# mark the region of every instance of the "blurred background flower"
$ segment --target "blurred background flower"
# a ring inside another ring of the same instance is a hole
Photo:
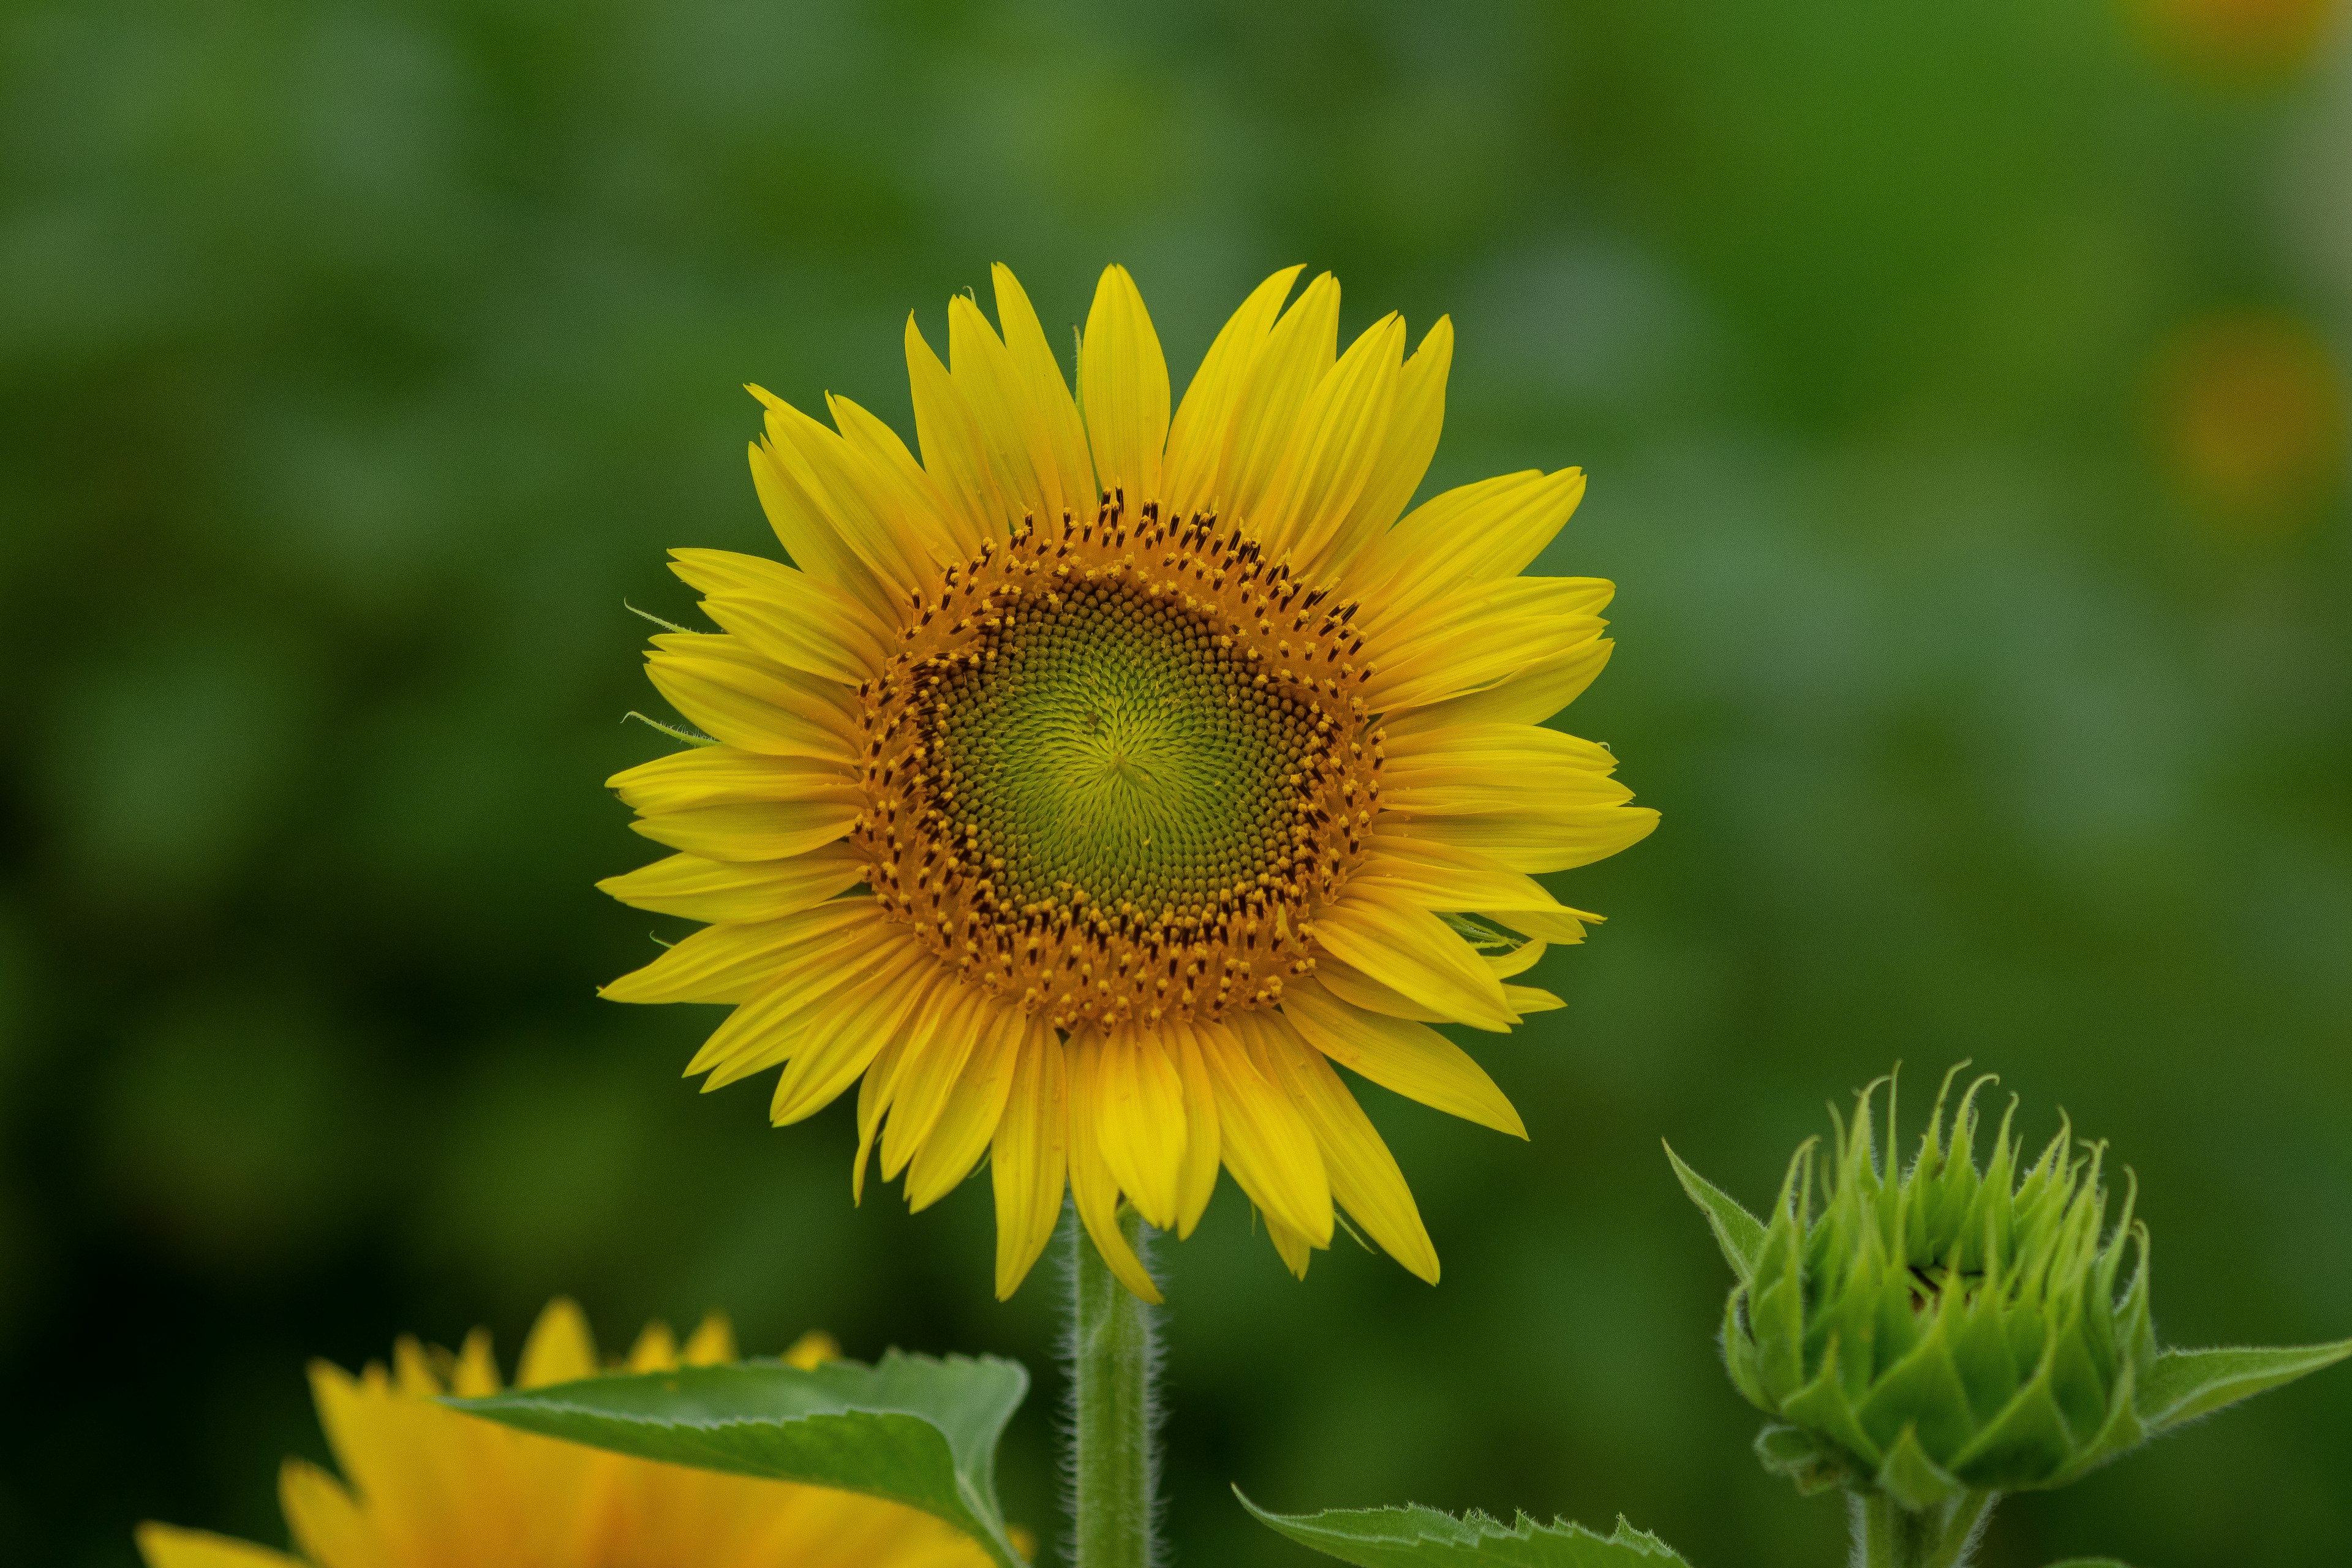
[[[2162,1331],[2175,1342],[2311,1342],[2344,1332],[2352,1265],[2352,532],[2340,480],[2352,244],[2352,39],[2318,9],[2294,64],[2220,92],[2120,5],[587,5],[21,3],[0,16],[0,641],[15,678],[0,753],[0,1530],[30,1561],[126,1565],[142,1516],[276,1541],[278,1456],[323,1458],[298,1369],[313,1353],[355,1366],[408,1327],[446,1342],[486,1317],[509,1353],[548,1294],[577,1290],[620,1321],[731,1306],[751,1343],[810,1321],[861,1324],[851,1343],[1050,1355],[1052,1291],[992,1303],[985,1183],[922,1215],[842,1202],[848,1108],[790,1138],[677,1080],[707,1020],[596,1004],[593,983],[643,961],[654,928],[590,886],[644,857],[599,780],[667,746],[618,716],[644,701],[632,602],[687,619],[666,546],[768,547],[741,465],[754,379],[804,405],[829,384],[911,429],[897,344],[906,309],[1014,266],[1055,331],[1076,321],[1106,261],[1133,268],[1180,375],[1247,286],[1292,260],[1340,273],[1349,336],[1390,308],[1460,331],[1434,488],[1517,467],[1584,465],[1591,494],[1539,570],[1612,576],[1620,656],[1576,723],[1643,758],[1642,791],[1675,828],[1574,884],[1612,922],[1530,976],[1569,1000],[1485,1058],[1529,1122],[1525,1146],[1364,1096],[1448,1247],[1438,1289],[1346,1247],[1296,1286],[1225,1192],[1172,1279],[1173,1529],[1187,1561],[1278,1561],[1223,1488],[1287,1509],[1397,1500],[1647,1522],[1702,1563],[1832,1561],[1843,1531],[1748,1460],[1752,1417],[1713,1364],[1721,1268],[1658,1153],[1663,1132],[1734,1192],[1770,1191],[1790,1141],[1888,1060],[1976,1058],[2035,1104],[2064,1103],[2129,1151],[2166,1234]],[[2006,1515],[1994,1568],[2096,1550],[2139,1561],[2294,1560],[2352,1534],[2352,1386],[2321,1379]],[[1050,1375],[1004,1461],[1011,1513],[1052,1517]],[[2210,322],[2270,322],[2198,358]]]

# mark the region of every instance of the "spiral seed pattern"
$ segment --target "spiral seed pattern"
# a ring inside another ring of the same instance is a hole
[[[935,593],[913,600],[889,669],[861,688],[867,808],[852,837],[873,862],[869,881],[885,910],[914,925],[947,963],[1069,1029],[1276,1005],[1285,977],[1312,971],[1307,925],[1361,858],[1363,837],[1379,808],[1381,741],[1357,693],[1370,672],[1349,605],[1334,604],[1210,517],[1164,523],[1148,503],[1133,520],[1115,498],[1086,526],[1066,518],[1053,534],[1032,525],[943,576]]]

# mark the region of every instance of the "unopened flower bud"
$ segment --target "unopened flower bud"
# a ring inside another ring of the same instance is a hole
[[[2135,1394],[2158,1359],[2149,1318],[2147,1228],[2133,1218],[2129,1189],[2111,1227],[2101,1145],[2076,1148],[2067,1123],[2029,1165],[2012,1129],[2013,1100],[1980,1171],[1975,1159],[1979,1079],[1964,1094],[1946,1128],[1953,1069],[1909,1168],[1895,1157],[1895,1087],[1887,1079],[1884,1155],[1873,1124],[1873,1084],[1825,1151],[1813,1140],[1798,1151],[1767,1222],[1759,1223],[1675,1161],[1686,1186],[1708,1213],[1740,1278],[1727,1304],[1722,1348],[1739,1392],[1773,1419],[1757,1444],[1765,1463],[1809,1490],[1845,1483],[1882,1491],[1906,1509],[1925,1509],[1965,1494],[2056,1487],[2145,1437]]]

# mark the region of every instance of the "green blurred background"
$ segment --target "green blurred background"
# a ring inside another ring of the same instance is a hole
[[[589,886],[650,857],[599,781],[666,745],[620,715],[652,702],[624,601],[684,617],[667,546],[771,547],[743,465],[754,379],[803,403],[832,387],[909,426],[898,334],[1006,260],[1052,322],[1076,322],[1106,261],[1134,269],[1181,377],[1250,284],[1295,259],[1340,274],[1349,334],[1390,308],[1460,331],[1437,488],[1503,469],[1583,464],[1591,496],[1540,569],[1616,578],[1618,661],[1562,722],[1613,744],[1663,831],[1559,888],[1612,922],[1539,973],[1570,1005],[1478,1050],[1527,1113],[1528,1145],[1365,1091],[1412,1177],[1447,1268],[1435,1290],[1344,1243],[1293,1283],[1233,1192],[1171,1257],[1171,1531],[1186,1563],[1307,1562],[1244,1520],[1226,1484],[1285,1510],[1398,1500],[1643,1522],[1712,1568],[1838,1561],[1841,1513],[1763,1477],[1712,1347],[1726,1272],[1658,1152],[1661,1135],[1759,1204],[1822,1110],[1900,1056],[1918,1084],[1965,1055],[2024,1095],[2039,1137],[2062,1103],[2140,1175],[2164,1331],[2178,1342],[2317,1340],[2352,1328],[2352,597],[2339,385],[2352,310],[2352,33],[2322,0],[1983,0],[1977,4],[1024,5],[16,3],[0,20],[0,634],[10,673],[0,784],[0,1556],[126,1565],[132,1521],[153,1516],[276,1541],[278,1456],[320,1452],[300,1368],[489,1323],[508,1356],[549,1294],[577,1292],[610,1341],[723,1304],[760,1349],[820,1324],[867,1356],[892,1343],[1014,1353],[1041,1374],[1007,1458],[1014,1515],[1052,1528],[1055,1274],[994,1304],[985,1182],[911,1220],[893,1190],[850,1207],[847,1108],[776,1133],[753,1087],[703,1099],[678,1076],[709,1012],[600,1005],[591,986],[646,957],[648,923]],[[2006,1568],[2094,1551],[2163,1564],[2334,1560],[2352,1535],[2352,1375],[2338,1371],[2052,1495],[2005,1506],[1984,1561]]]

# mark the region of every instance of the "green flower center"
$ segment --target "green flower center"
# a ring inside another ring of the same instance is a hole
[[[979,857],[1008,901],[1024,906],[1093,902],[1197,918],[1228,893],[1279,873],[1307,805],[1300,763],[1313,748],[1315,721],[1304,704],[1274,691],[1203,616],[1123,581],[1073,582],[1063,594],[1022,604],[964,653],[929,704],[942,786],[937,800],[967,853]]]

